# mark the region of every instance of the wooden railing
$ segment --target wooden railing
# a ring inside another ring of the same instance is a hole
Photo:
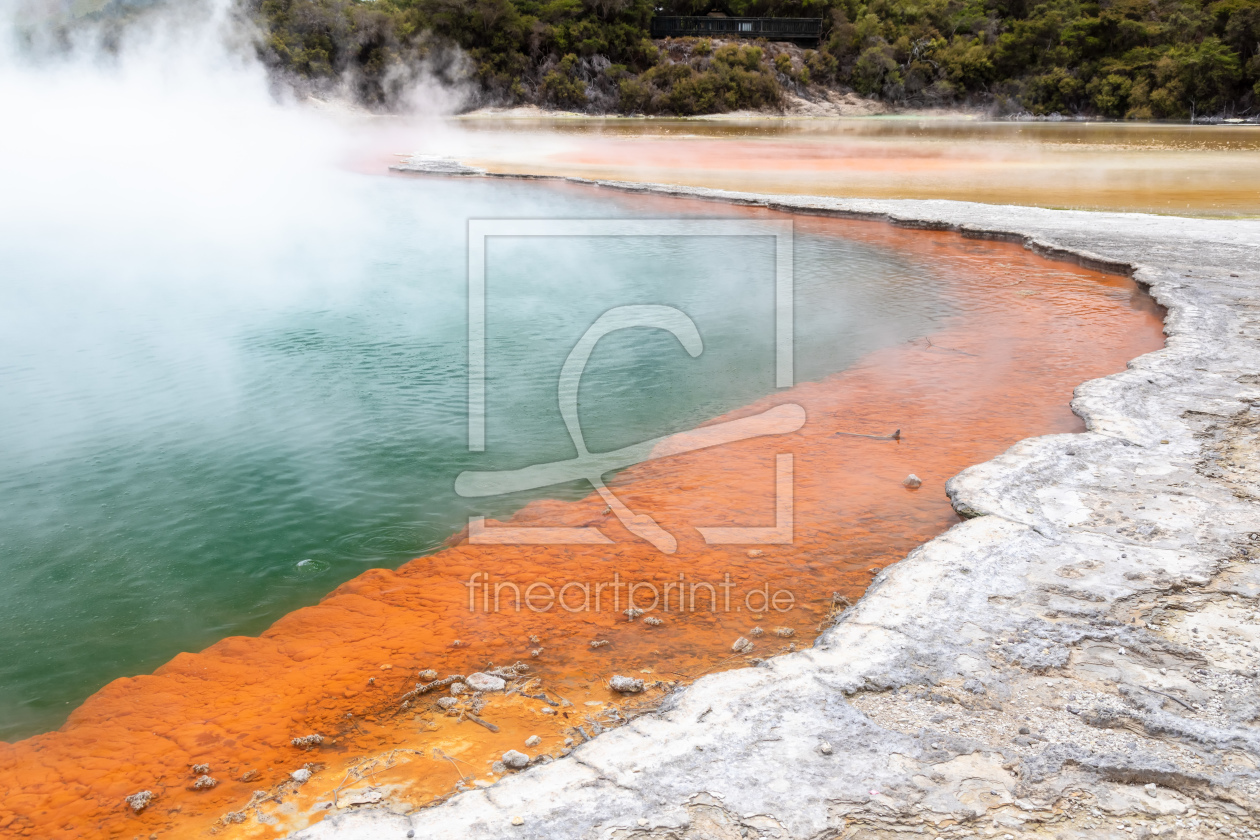
[[[817,44],[821,36],[822,20],[809,18],[715,17],[654,17],[651,22],[651,34],[653,38],[678,37],[761,38],[773,41],[788,41]]]

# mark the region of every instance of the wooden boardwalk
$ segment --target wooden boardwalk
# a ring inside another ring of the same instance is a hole
[[[761,38],[773,41],[788,41],[804,44],[817,45],[821,37],[822,19],[816,18],[738,17],[701,17],[659,16],[651,20],[651,34],[653,38],[680,37]]]

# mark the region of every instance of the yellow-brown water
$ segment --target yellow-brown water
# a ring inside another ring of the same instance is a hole
[[[919,118],[659,120],[625,119],[501,119],[482,117],[458,120],[461,135],[434,139],[426,148],[498,172],[652,182],[760,192],[875,198],[947,199],[988,203],[1218,217],[1260,216],[1260,126],[1198,126],[1165,124],[977,122]]]

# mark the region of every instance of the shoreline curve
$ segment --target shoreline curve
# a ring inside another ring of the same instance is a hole
[[[789,213],[842,216],[1020,243],[1037,254],[1131,276],[1166,309],[1166,347],[1130,361],[1128,370],[1078,385],[1072,404],[1088,431],[1027,439],[950,479],[946,490],[964,521],[879,573],[861,600],[807,650],[766,660],[764,665],[702,677],[659,709],[578,747],[571,755],[408,815],[370,808],[338,814],[293,835],[311,840],[419,836],[588,838],[889,837],[906,831],[934,836],[1217,836],[1217,826],[1255,837],[1260,820],[1260,439],[1260,222],[983,205],[965,202],[783,196],[559,177],[554,179],[611,189],[760,206]],[[428,169],[423,161],[393,167],[401,171],[485,175]]]

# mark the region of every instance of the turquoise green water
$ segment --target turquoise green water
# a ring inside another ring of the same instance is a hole
[[[633,200],[538,184],[345,176],[335,197],[348,208],[340,236],[299,224],[265,229],[265,237],[218,240],[223,225],[151,230],[103,219],[101,231],[79,228],[36,236],[0,231],[0,624],[0,739],[11,740],[58,726],[75,705],[113,678],[150,671],[181,651],[198,650],[229,634],[252,634],[372,566],[394,566],[438,547],[474,513],[505,517],[529,498],[460,499],[452,489],[460,470],[522,466],[574,455],[556,403],[556,381],[566,353],[597,316],[612,306],[634,303],[672,304],[693,317],[706,346],[694,360],[668,334],[639,330],[602,340],[583,378],[580,407],[588,445],[596,452],[683,429],[773,391],[773,249],[768,239],[491,239],[487,256],[487,452],[470,454],[466,436],[466,220],[472,218],[596,218],[646,214]],[[934,266],[840,239],[797,237],[797,381],[841,370],[864,352],[924,333],[950,312],[933,287]],[[531,494],[574,498],[590,490],[577,483]]]

